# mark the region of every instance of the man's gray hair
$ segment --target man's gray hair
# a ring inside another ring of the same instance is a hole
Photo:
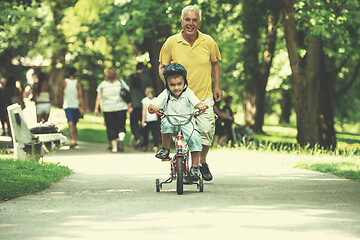
[[[201,11],[197,6],[193,5],[189,5],[182,9],[181,20],[185,21],[184,20],[184,16],[186,12],[190,10],[197,11],[199,15],[199,20],[200,22],[202,18],[202,14]]]

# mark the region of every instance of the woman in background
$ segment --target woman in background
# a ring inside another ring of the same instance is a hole
[[[6,127],[5,129],[6,121],[6,111],[4,101],[4,95],[3,93],[4,89],[3,89],[6,82],[6,79],[4,78],[2,78],[0,84],[0,119],[2,127],[2,136],[5,136],[6,134]]]
[[[6,78],[6,81],[3,90],[3,98],[2,100],[5,108],[6,122],[8,129],[8,133],[11,138],[13,138],[12,137],[9,118],[7,110],[7,107],[15,103],[18,103],[21,107],[23,109],[25,108],[21,86],[19,82],[17,83],[14,75],[11,75]]]
[[[101,101],[102,103],[102,108],[107,134],[108,139],[111,144],[111,152],[124,152],[124,141],[126,133],[125,125],[126,121],[126,115],[127,111],[130,107],[130,103],[126,103],[120,96],[120,91],[122,87],[129,90],[128,86],[123,80],[119,80],[119,78],[115,68],[110,68],[106,70],[105,80],[101,82],[97,88],[97,95],[94,114],[97,116],[99,115],[99,109]],[[119,142],[119,148],[117,147]]]
[[[34,86],[33,91],[33,96],[32,100],[35,102],[36,108],[37,122],[47,122],[49,117],[51,105],[51,102],[54,98],[54,94],[53,90],[49,84],[47,80],[47,77],[45,73],[40,72],[37,76]]]

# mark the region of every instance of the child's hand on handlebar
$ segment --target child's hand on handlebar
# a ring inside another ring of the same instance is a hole
[[[205,104],[200,102],[201,103],[199,103],[194,107],[199,110],[199,113],[201,113],[205,112],[208,107],[209,106]]]
[[[161,108],[159,106],[151,104],[152,105],[149,105],[148,109],[149,113],[160,113]]]

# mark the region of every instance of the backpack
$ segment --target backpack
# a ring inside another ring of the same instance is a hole
[[[47,134],[56,133],[60,133],[59,129],[58,128],[54,123],[46,122],[42,122],[29,129],[31,133],[36,134]]]

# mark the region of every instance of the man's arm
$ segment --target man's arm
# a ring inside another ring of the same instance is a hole
[[[160,78],[162,81],[165,86],[165,80],[163,76],[163,72],[166,66],[161,63],[159,65],[159,74]]]
[[[64,107],[62,106],[63,104],[63,91],[65,87],[66,82],[64,81],[63,81],[60,86],[58,92],[58,107],[60,108]]]
[[[211,63],[212,71],[212,76],[214,80],[214,97],[216,102],[220,101],[223,95],[221,87],[221,70],[219,61],[217,61]]]
[[[145,123],[146,115],[147,107],[145,103],[142,103],[142,119],[141,123],[142,127],[145,127]]]
[[[80,82],[78,80],[77,85],[78,96],[79,102],[79,109],[81,113],[84,113],[83,104],[82,89]]]

